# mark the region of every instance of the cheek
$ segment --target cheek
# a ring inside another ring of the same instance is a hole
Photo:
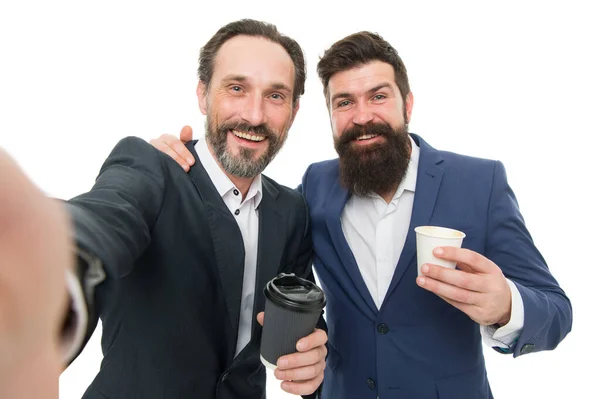
[[[280,132],[289,127],[291,120],[291,112],[289,109],[285,109],[278,107],[274,107],[266,111],[267,115],[267,124],[270,128]]]
[[[351,119],[346,115],[332,115],[331,118],[332,134],[333,132],[334,137],[340,137],[344,130],[348,127],[348,123]]]
[[[390,125],[395,128],[404,125],[404,111],[401,105],[395,107],[385,108],[381,110],[375,114],[375,119],[380,120]]]
[[[211,110],[211,114],[215,121],[227,121],[233,119],[237,115],[237,111],[236,111],[239,107],[239,105],[236,106],[235,101],[231,99],[224,99],[226,100],[215,101],[212,105]]]

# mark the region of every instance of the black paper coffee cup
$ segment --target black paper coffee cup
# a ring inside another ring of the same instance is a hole
[[[296,352],[296,345],[298,340],[312,333],[326,303],[325,294],[317,285],[308,280],[298,277],[293,274],[286,274],[282,273],[265,285],[264,292],[266,299],[264,321],[261,342],[261,361],[267,368],[275,369],[279,357]]]

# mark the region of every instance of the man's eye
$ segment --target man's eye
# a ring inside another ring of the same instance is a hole
[[[344,107],[349,105],[350,103],[351,102],[347,100],[343,100],[345,101],[342,101],[338,103],[338,107]]]
[[[232,86],[231,88],[233,91],[240,92],[242,91],[242,88],[239,86]]]
[[[386,98],[386,96],[381,94],[377,94],[379,95],[376,95],[372,98],[375,100],[381,100]]]

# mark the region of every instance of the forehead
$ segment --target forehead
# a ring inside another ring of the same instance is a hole
[[[250,81],[256,84],[271,85],[275,83],[281,83],[293,88],[295,67],[291,58],[282,46],[262,37],[238,35],[225,42],[218,51],[215,61],[212,79],[217,82],[224,77],[233,75],[246,77]]]
[[[330,79],[328,85],[330,96],[340,93],[345,93],[353,95],[360,95],[377,86],[386,83],[390,84],[395,90],[399,90],[395,82],[394,70],[390,64],[380,61],[375,61],[333,74]]]

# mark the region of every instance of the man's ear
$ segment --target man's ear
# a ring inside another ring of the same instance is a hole
[[[208,89],[207,85],[203,82],[199,81],[196,92],[198,98],[198,102],[200,110],[203,115],[207,115],[207,102],[208,92],[207,94]]]
[[[413,93],[409,92],[406,97],[405,102],[405,122],[406,124],[410,123],[412,112],[414,101]]]

